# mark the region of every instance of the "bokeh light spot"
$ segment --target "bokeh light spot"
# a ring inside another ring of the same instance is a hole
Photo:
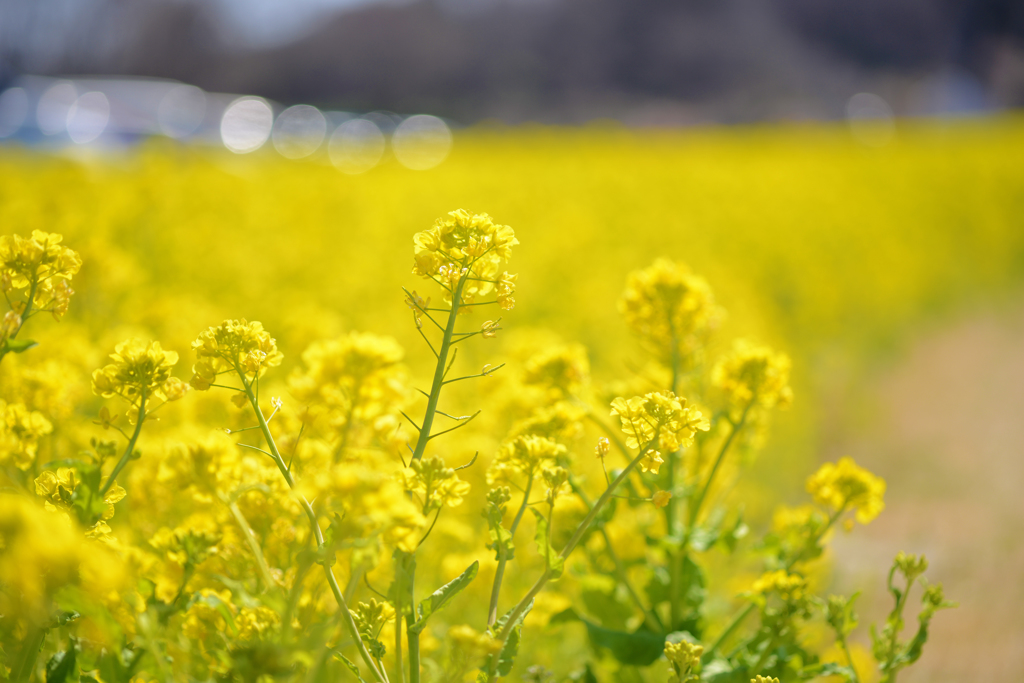
[[[77,90],[72,83],[64,81],[53,85],[43,93],[37,104],[36,119],[40,131],[46,135],[56,135],[66,131],[69,112],[78,98]]]
[[[320,147],[326,135],[327,123],[325,116],[315,107],[308,105],[295,105],[285,110],[278,116],[273,128],[272,139],[275,148],[283,156],[290,159],[297,159],[311,155]]]
[[[895,134],[894,113],[889,104],[880,96],[872,93],[859,93],[850,98],[847,104],[847,116],[851,132],[855,139],[866,146],[877,147],[884,146],[892,140]]]
[[[383,133],[375,123],[366,119],[358,118],[342,123],[333,133],[330,140],[328,150],[331,161],[341,171],[351,174],[358,174],[369,170],[379,163],[384,154],[386,143]]]
[[[67,130],[72,141],[78,144],[85,144],[93,141],[99,137],[106,128],[110,118],[110,105],[105,93],[93,91],[84,94],[77,99],[70,109],[67,116]]]
[[[241,154],[252,152],[260,148],[270,136],[274,121],[272,109],[264,99],[256,97],[244,97],[236,100],[229,105],[222,116],[220,130],[223,143],[230,151]]]
[[[416,115],[405,119],[398,127],[392,137],[392,147],[396,158],[402,165],[414,170],[425,170],[433,168],[442,163],[449,153],[452,145],[452,135],[448,125],[438,117],[427,115]]]
[[[183,138],[195,132],[203,122],[206,110],[206,95],[200,88],[188,85],[180,85],[169,90],[160,101],[157,111],[157,122],[162,132],[166,135],[173,138]]]

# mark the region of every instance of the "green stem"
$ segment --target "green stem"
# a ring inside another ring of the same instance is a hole
[[[21,316],[21,322],[16,330],[9,335],[8,339],[15,339],[20,332],[31,313],[34,298],[38,285],[38,281],[33,281],[30,287],[25,308]],[[0,362],[4,358],[9,351],[6,348],[0,351]]]
[[[460,279],[452,293],[452,303],[447,323],[443,333],[441,344],[437,353],[437,362],[426,409],[412,457],[416,461],[422,458],[431,437],[430,433],[437,408],[447,369],[447,358],[452,346],[452,340],[461,301],[461,296],[468,274],[468,270]],[[409,661],[409,683],[420,683],[420,658],[419,633],[411,630],[415,618],[409,618],[407,628],[407,634]],[[414,557],[409,565],[409,591],[406,598],[410,607],[415,606],[414,593],[415,565]]]
[[[718,637],[712,645],[707,649],[702,657],[702,661],[709,661],[718,650],[724,643],[742,623],[746,618],[755,609],[755,604],[751,602],[746,605],[733,619],[722,633]]]
[[[29,681],[34,671],[36,659],[41,649],[48,630],[42,626],[29,626],[19,657],[11,671],[11,680],[15,683],[20,683],[24,681]]]
[[[236,370],[259,423],[260,429],[268,445],[275,463],[308,518],[312,532],[318,548],[324,547],[324,537],[315,512],[305,497],[295,491],[295,482],[279,451],[262,411],[259,406],[252,387],[244,372],[236,365]],[[372,673],[375,679],[381,683],[388,683],[388,679],[376,665],[361,638],[358,630],[330,564],[323,562],[323,567],[328,584],[341,612],[341,619],[349,635],[354,642],[363,661]]]
[[[496,572],[492,589],[488,614],[488,627],[493,626],[496,621],[500,591],[506,565],[508,560],[504,545],[499,544],[499,563]],[[527,507],[533,481],[533,470],[529,474],[528,482],[524,493],[522,502],[510,528],[510,535],[514,535]]]
[[[736,630],[755,608],[755,603],[750,603],[737,614],[726,628],[706,651],[702,657],[702,661],[706,662],[711,660],[714,655],[732,633]],[[834,523],[848,507],[844,505],[831,516],[824,527],[820,530],[814,540],[815,545],[821,540]],[[787,562],[785,568],[787,574],[802,558],[802,552]]]
[[[773,651],[778,640],[778,635],[774,632],[757,661],[750,670],[755,673],[755,675],[759,673],[762,667],[771,655],[772,651]]]
[[[709,491],[717,472],[735,437],[743,427],[756,400],[754,395],[745,407],[738,422],[734,423],[729,435],[723,444],[718,454],[707,479],[700,493],[691,506],[688,536],[697,523],[699,513]]]
[[[848,647],[847,641],[845,636],[841,636],[839,640],[842,649],[848,661],[848,665],[852,675],[853,683],[860,683],[859,675],[856,670],[852,656]]]
[[[451,348],[462,291],[466,281],[465,274],[458,282],[452,296],[452,304],[451,308],[438,353],[437,362],[430,392],[428,396],[428,403],[420,429],[416,446],[412,458],[416,460],[422,458],[429,440],[432,423],[436,413],[441,391],[443,386],[448,354]]]
[[[658,440],[657,432],[651,441],[646,444],[627,466],[608,487],[581,523],[577,527],[572,536],[559,555],[563,560],[568,558],[596,517],[612,498],[616,489],[631,473],[642,459]],[[516,605],[510,613],[505,626],[497,638],[501,644],[499,652],[504,648],[513,629],[531,602],[545,586],[551,577],[550,562],[542,574],[524,597]],[[488,682],[495,680],[497,667],[497,657],[492,657],[488,678]]]
[[[402,636],[402,627],[403,615],[400,602],[396,600],[395,611],[395,662],[394,675],[396,683],[404,683],[405,677],[403,659]]]
[[[673,631],[682,619],[682,572],[684,548],[673,548],[669,554],[669,599],[670,603],[669,622]],[[682,530],[676,495],[677,466],[680,455],[680,450],[668,454],[667,471],[667,489],[671,495],[665,510],[666,520],[666,528],[672,538],[680,538]],[[671,366],[671,392],[677,395],[680,373],[681,360],[678,341],[675,336],[674,323],[670,318],[669,322],[672,333]]]
[[[278,582],[273,576],[257,539],[254,531],[241,511],[236,502],[220,495],[221,500],[227,505],[235,520],[241,529],[248,545],[256,560],[259,570],[268,589],[277,586]]]
[[[127,464],[131,457],[140,434],[145,418],[146,391],[143,387],[140,397],[140,402],[135,429],[123,454],[105,484],[101,489],[99,493],[100,497],[104,497],[109,490],[114,484],[117,476]]]
[[[615,551],[610,537],[604,524],[600,524],[598,528],[605,542],[605,549],[615,568],[616,577],[625,588],[638,608],[644,616],[647,624],[655,632],[665,632],[665,626],[655,611],[648,609],[630,582],[625,567]],[[583,490],[576,485],[575,481],[569,480],[574,491],[589,509],[591,506],[591,502]]]
[[[420,672],[419,668],[420,656],[420,644],[418,634],[411,633],[407,627],[407,634],[409,657],[409,679],[410,683],[419,683],[420,679]],[[411,626],[412,619],[409,620]]]

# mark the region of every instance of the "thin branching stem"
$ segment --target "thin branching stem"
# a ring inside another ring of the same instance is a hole
[[[130,460],[141,431],[145,418],[146,390],[143,388],[140,395],[140,400],[135,429],[122,456],[111,473],[108,479],[99,492],[100,498],[104,497],[111,487],[114,485],[116,478]]]
[[[448,380],[445,380],[441,383],[448,384],[464,380],[482,377],[488,377],[494,372],[504,367],[506,363],[503,363],[491,368],[488,368],[486,372],[476,373],[478,374],[464,376]]]
[[[432,434],[428,439],[433,439],[463,427],[470,422],[483,411],[478,410],[476,413],[463,419],[460,423],[448,429]]]
[[[235,520],[241,529],[248,545],[256,560],[257,565],[267,587],[270,588],[280,585],[274,577],[267,562],[255,533],[248,521],[238,506],[237,501],[220,495],[221,501],[226,504]]]
[[[706,662],[710,661],[718,650],[743,622],[756,607],[755,603],[751,602],[736,615],[714,642],[703,654],[702,661]],[[843,506],[832,515],[824,526],[817,534],[812,545],[818,544],[827,532],[847,508]],[[790,559],[785,565],[785,569],[788,573],[802,558],[802,553]]]
[[[659,434],[655,433],[654,439],[648,442],[620,473],[598,500],[584,519],[577,527],[570,539],[558,555],[563,561],[570,555],[600,512],[611,499],[616,488],[625,481],[641,460],[657,442]],[[504,627],[497,637],[503,649],[519,620],[537,595],[546,585],[551,578],[550,562],[535,583],[509,614]],[[497,674],[498,657],[492,657],[488,678],[489,682],[493,681]]]
[[[649,627],[656,632],[665,632],[665,627],[657,613],[646,606],[629,580],[625,567],[615,551],[611,538],[604,524],[598,524],[598,529],[604,539],[606,553],[612,561],[615,568],[616,577],[625,588],[638,608],[644,616]],[[571,478],[570,483],[573,490],[588,508],[592,508],[592,502],[575,480]]]
[[[508,560],[507,553],[504,545],[499,542],[498,547],[499,562],[493,582],[488,614],[488,627],[493,626],[497,618],[498,603],[506,565]],[[523,493],[523,499],[510,528],[510,536],[514,536],[527,507],[533,481],[533,473],[531,469],[526,487]]]
[[[308,519],[317,547],[322,549],[325,541],[316,514],[308,500],[295,490],[296,486],[295,481],[279,452],[272,434],[259,406],[257,396],[241,368],[236,365],[236,370],[241,380],[246,394],[259,422],[263,435],[271,452],[271,456],[289,487],[293,492]],[[371,672],[374,679],[380,683],[388,683],[388,679],[372,658],[361,638],[359,632],[337,580],[329,563],[324,562],[322,566],[329,586],[334,597],[339,606],[339,614],[345,629],[359,651],[360,657]]]
[[[752,396],[745,407],[739,420],[733,424],[729,434],[721,447],[707,479],[698,496],[691,505],[689,531],[692,532],[698,521],[698,516],[718,470],[736,436],[742,429],[756,400],[757,396]]]

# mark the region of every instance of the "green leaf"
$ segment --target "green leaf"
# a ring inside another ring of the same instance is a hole
[[[441,609],[456,595],[469,585],[472,580],[478,575],[479,561],[474,561],[465,571],[456,578],[438,589],[427,598],[421,601],[418,608],[419,617],[417,621],[408,628],[410,633],[420,633],[425,627],[430,616]]]
[[[532,609],[534,603],[532,599],[513,624],[509,637],[504,646],[497,656],[498,658],[496,672],[499,677],[507,676],[511,672],[517,655],[521,637],[522,622]],[[511,611],[497,620],[491,630],[492,635],[497,635],[503,631],[511,615]],[[494,655],[490,655],[485,662],[484,671],[489,670]]]
[[[415,555],[396,549],[393,554],[394,577],[388,591],[387,597],[393,604],[401,606],[403,614],[412,615],[413,605],[409,603],[407,596],[412,593],[412,585],[415,566]]]
[[[357,678],[362,683],[367,683],[363,678],[357,665],[343,655],[339,651],[334,651],[333,656],[344,664]]]
[[[586,663],[583,669],[570,673],[568,679],[574,683],[599,683],[597,678],[593,671],[590,663]]]
[[[581,617],[570,608],[553,616],[548,623],[563,623],[577,620],[584,624],[591,642],[596,647],[607,649],[617,661],[623,664],[635,666],[647,666],[653,663],[663,654],[667,636],[642,629],[632,632],[622,631],[606,628]]]
[[[22,353],[38,345],[38,343],[32,340],[27,340],[7,339],[2,347],[4,352]]]
[[[115,651],[103,651],[97,663],[101,680],[105,683],[128,683],[133,675],[133,669],[139,658],[132,650],[125,648],[119,653]]]
[[[78,677],[78,673],[76,665],[76,650],[73,645],[69,650],[57,652],[49,658],[46,664],[46,683],[64,683]]]
[[[537,509],[531,507],[531,510],[537,518],[537,523],[535,539],[537,543],[539,553],[546,558],[548,569],[552,579],[560,577],[564,569],[564,560],[551,546],[549,540],[549,526],[547,518]]]
[[[691,535],[690,542],[690,546],[698,552],[704,552],[708,550],[718,541],[720,530],[715,527],[701,526],[695,528]]]
[[[735,551],[738,542],[749,534],[749,528],[744,521],[743,516],[743,511],[741,508],[734,523],[722,536],[721,540],[730,553]]]
[[[629,618],[634,615],[635,608],[619,585],[617,581],[611,577],[599,574],[589,574],[579,578],[580,595],[587,612],[598,619],[601,625],[612,628],[624,629]]]

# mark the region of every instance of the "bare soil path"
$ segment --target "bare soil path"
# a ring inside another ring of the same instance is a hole
[[[844,435],[833,446],[885,477],[889,484],[886,511],[869,526],[836,538],[835,590],[849,594],[856,586],[877,586],[861,598],[862,624],[883,619],[892,599],[884,592],[884,574],[880,571],[899,550],[926,554],[930,560],[929,579],[943,583],[947,597],[960,603],[958,609],[940,613],[933,623],[932,637],[920,662],[900,676],[900,682],[1009,683],[1019,681],[1024,670],[1024,305],[1009,311],[975,313],[944,329],[921,336],[900,363],[869,383],[869,395],[874,404],[868,429]],[[916,617],[907,620],[908,629],[916,628]]]

